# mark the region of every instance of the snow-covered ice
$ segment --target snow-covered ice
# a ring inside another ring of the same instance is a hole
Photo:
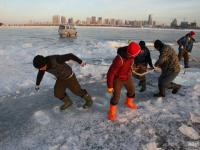
[[[57,28],[52,27],[50,28],[6,28],[0,30],[0,80],[0,149],[5,150],[79,150],[108,150],[112,149],[119,150],[177,150],[199,150],[200,145],[200,141],[197,137],[200,133],[200,125],[199,121],[200,111],[200,69],[198,65],[192,62],[191,64],[192,68],[186,70],[182,70],[175,82],[182,84],[182,87],[178,93],[174,95],[168,89],[166,98],[153,98],[153,93],[157,92],[157,79],[160,74],[155,72],[147,75],[147,91],[140,93],[137,80],[135,78],[136,92],[136,102],[139,106],[139,110],[131,110],[124,105],[124,101],[126,96],[126,92],[123,88],[118,108],[118,120],[114,122],[107,121],[107,114],[109,106],[110,94],[106,93],[106,73],[110,64],[116,53],[116,47],[125,45],[128,39],[132,39],[138,41],[142,39],[146,41],[152,50],[153,62],[158,58],[158,54],[152,47],[154,38],[162,38],[168,43],[177,49],[175,39],[186,33],[188,31],[173,30],[169,30],[113,28],[78,28],[80,36],[76,39],[59,39],[57,33]],[[85,111],[81,107],[84,103],[82,99],[67,91],[73,101],[73,105],[68,109],[60,112],[59,107],[63,103],[56,99],[53,94],[53,88],[55,81],[51,75],[46,74],[40,86],[40,91],[36,92],[34,89],[37,72],[32,65],[32,59],[37,54],[48,55],[69,53],[70,51],[80,57],[88,63],[83,69],[77,63],[71,62],[69,63],[73,68],[82,87],[88,90],[94,100],[93,107]],[[198,39],[192,54],[197,57],[200,53],[200,47]]]

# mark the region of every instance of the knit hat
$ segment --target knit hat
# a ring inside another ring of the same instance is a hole
[[[38,55],[34,57],[33,62],[33,66],[38,69],[44,66],[46,63],[45,57],[41,55]]]
[[[140,41],[139,44],[142,50],[143,49],[145,48],[145,42],[144,41]]]
[[[162,48],[164,44],[159,40],[156,40],[154,43],[154,47],[157,49]]]
[[[192,36],[196,34],[194,31],[191,31],[190,34]]]
[[[140,45],[135,42],[131,42],[128,46],[127,51],[127,53],[133,57],[135,57],[139,54],[141,50]]]

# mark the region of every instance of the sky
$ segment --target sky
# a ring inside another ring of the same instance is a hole
[[[153,18],[157,23],[162,24],[168,24],[175,18],[177,18],[178,22],[185,20],[191,22],[196,21],[200,26],[200,0],[0,0],[0,22],[7,23],[26,23],[31,20],[36,21],[51,21],[53,15],[60,15],[68,17],[72,17],[75,19],[79,19],[84,20],[88,17],[95,16],[97,17],[110,18],[134,20],[147,20],[149,14],[152,14]]]

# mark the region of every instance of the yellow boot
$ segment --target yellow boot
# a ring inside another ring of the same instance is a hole
[[[116,112],[117,114],[117,105],[114,105],[110,104],[110,109],[108,115],[108,119],[112,121],[115,121],[117,117]]]
[[[137,109],[137,106],[134,102],[133,104],[134,98],[129,98],[127,97],[126,102],[126,104],[129,108],[133,109]]]

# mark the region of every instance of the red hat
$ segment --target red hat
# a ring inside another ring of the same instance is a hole
[[[135,42],[131,42],[128,46],[127,51],[127,53],[133,57],[137,56],[140,52],[141,50],[141,49],[140,45]]]
[[[191,31],[190,34],[192,36],[196,34],[194,31]]]

